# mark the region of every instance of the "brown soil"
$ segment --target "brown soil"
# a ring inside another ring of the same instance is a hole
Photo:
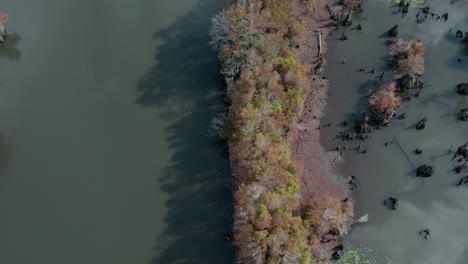
[[[329,88],[329,83],[327,78],[321,75],[322,69],[325,63],[321,62],[321,67],[310,76],[312,80],[312,86],[310,94],[307,95],[303,114],[295,128],[289,133],[289,140],[291,148],[292,158],[299,172],[301,170],[301,189],[300,191],[302,204],[311,204],[315,199],[325,200],[331,197],[338,197],[341,201],[348,197],[348,189],[344,181],[338,181],[336,177],[332,174],[332,163],[340,159],[339,153],[335,151],[325,151],[320,144],[320,132],[327,128],[319,129],[320,121],[326,106],[327,93]],[[316,17],[310,17],[307,30],[311,32],[321,31],[322,35],[322,54],[326,53],[326,46],[330,31],[332,22],[331,15],[327,6],[332,1],[326,0],[316,0]],[[318,37],[314,36],[308,40],[307,52],[315,55],[311,59],[312,69],[316,68],[320,61],[325,59],[319,56],[319,50]],[[336,236],[334,239],[326,243],[316,241],[313,254],[317,256],[324,252],[330,252],[338,243]],[[325,220],[321,228],[323,231],[321,239],[325,238],[329,229]],[[340,7],[334,7],[334,11],[338,14],[342,13]],[[350,200],[349,205],[352,213],[353,204]]]

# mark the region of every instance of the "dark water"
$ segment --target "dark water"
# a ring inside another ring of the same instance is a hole
[[[10,22],[6,25],[10,35],[8,42],[0,47],[0,131],[6,140],[1,149],[0,208],[0,263],[16,264],[37,263],[63,264],[144,263],[230,263],[233,258],[232,249],[222,237],[223,229],[230,227],[231,213],[228,165],[221,149],[215,146],[216,139],[207,136],[207,128],[215,115],[222,110],[221,80],[215,52],[207,46],[210,18],[219,10],[222,0],[188,0],[180,1],[158,0],[118,1],[102,0],[44,0],[40,1],[6,0],[1,3],[1,10],[10,14]]]
[[[352,150],[345,151],[345,163],[340,168],[340,173],[358,175],[360,187],[352,193],[358,202],[357,214],[369,213],[370,222],[355,227],[349,235],[347,242],[357,245],[364,245],[373,251],[379,263],[384,263],[385,256],[399,263],[446,263],[455,264],[468,263],[468,231],[465,224],[468,219],[468,189],[453,186],[466,172],[457,176],[451,171],[454,163],[450,162],[452,154],[446,154],[452,145],[459,146],[468,140],[468,124],[457,121],[456,110],[466,99],[456,94],[455,84],[468,81],[468,60],[459,41],[453,37],[457,28],[468,31],[468,1],[456,1],[453,5],[446,1],[427,1],[434,12],[448,11],[450,15],[447,23],[429,19],[420,26],[414,22],[417,11],[413,10],[403,19],[396,8],[385,1],[367,1],[363,17],[368,16],[368,20],[357,21],[363,23],[364,31],[348,30],[348,42],[333,41],[329,48],[327,73],[331,80],[331,88],[328,107],[324,122],[332,121],[337,124],[365,111],[365,96],[369,91],[377,88],[380,82],[376,77],[384,70],[387,58],[386,37],[384,33],[395,24],[399,24],[401,33],[404,38],[416,37],[426,44],[426,70],[423,79],[431,85],[423,89],[421,96],[403,105],[398,112],[407,112],[406,120],[394,122],[383,130],[374,132],[371,139],[363,143],[363,147],[367,147],[368,154],[357,154]],[[329,149],[336,147],[340,141],[332,138],[344,128],[338,125],[323,133],[323,143]],[[435,176],[423,180],[415,177],[415,167],[425,163],[434,164]],[[390,211],[381,204],[388,196],[396,196],[401,203],[397,211]],[[416,122],[424,116],[429,118],[426,129],[417,132],[414,127]],[[417,232],[424,228],[429,228],[432,235],[425,241]],[[357,72],[360,67],[376,68],[376,75]],[[395,136],[401,144],[403,151],[395,144],[385,147],[383,143],[391,141]],[[411,151],[420,147],[424,154],[416,156]],[[356,143],[348,143],[350,148],[358,147]],[[348,59],[345,65],[339,64],[344,58]],[[330,38],[339,38],[341,32]],[[448,33],[450,28],[454,28],[452,34]],[[457,62],[457,58],[462,58],[462,63]]]

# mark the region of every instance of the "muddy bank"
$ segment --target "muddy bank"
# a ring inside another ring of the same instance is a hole
[[[303,113],[297,124],[289,135],[289,141],[291,145],[292,158],[301,172],[300,177],[301,183],[300,196],[302,204],[313,204],[323,210],[320,214],[322,218],[317,229],[317,237],[313,239],[312,253],[318,259],[324,260],[337,249],[339,238],[346,234],[354,216],[354,202],[349,195],[347,182],[345,178],[339,178],[333,174],[332,169],[333,164],[341,160],[340,149],[325,151],[320,143],[321,133],[326,132],[331,123],[320,123],[326,104],[329,82],[323,71],[326,61],[323,57],[327,50],[327,43],[331,37],[330,31],[334,30],[338,24],[346,24],[351,27],[349,8],[342,6],[332,6],[329,1],[322,0],[316,2],[317,11],[308,22],[308,30],[314,32],[320,32],[321,40],[317,37],[308,42],[314,44],[308,46],[310,52],[317,55],[312,63],[314,70],[310,77],[312,81],[310,93],[306,97]],[[339,217],[327,219],[324,215],[325,211],[332,208],[336,212],[340,212]],[[336,230],[334,222],[341,222],[340,229]]]

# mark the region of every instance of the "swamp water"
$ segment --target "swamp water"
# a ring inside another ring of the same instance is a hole
[[[230,263],[233,259],[233,249],[223,238],[223,230],[229,228],[232,217],[230,183],[227,160],[213,138],[207,137],[207,129],[213,117],[223,109],[222,84],[216,53],[208,46],[210,21],[225,0],[140,0],[134,1],[112,0],[45,0],[41,1],[5,0],[0,5],[1,11],[10,13],[10,21],[6,26],[10,35],[5,44],[0,46],[0,131],[4,137],[0,183],[0,263],[11,264],[110,264]]]
[[[453,171],[452,153],[448,154],[451,145],[455,148],[468,140],[468,124],[457,120],[457,109],[466,99],[456,93],[456,84],[468,81],[468,61],[459,39],[455,39],[455,30],[468,31],[468,1],[427,1],[433,12],[449,12],[449,19],[446,23],[428,17],[423,24],[415,24],[417,9],[413,9],[403,18],[398,11],[398,7],[385,1],[369,0],[364,7],[364,11],[360,16],[362,20],[355,20],[354,25],[347,29],[348,41],[339,41],[343,28],[330,37],[326,74],[330,79],[331,86],[326,114],[323,119],[323,123],[333,122],[333,127],[322,130],[322,143],[326,149],[335,149],[342,139],[334,139],[337,133],[346,130],[340,123],[348,119],[354,124],[353,114],[358,115],[365,112],[368,92],[375,89],[382,83],[377,77],[383,71],[389,70],[385,67],[388,56],[386,32],[395,24],[399,24],[400,36],[405,39],[418,38],[426,45],[424,81],[431,84],[423,89],[420,96],[404,103],[398,110],[397,114],[407,112],[405,120],[395,120],[386,128],[372,132],[370,139],[362,142],[368,154],[357,154],[354,149],[360,142],[347,143],[350,150],[344,150],[344,163],[339,166],[338,173],[344,176],[348,174],[357,175],[360,185],[352,194],[357,201],[356,215],[370,214],[369,222],[354,227],[345,242],[355,246],[370,248],[377,263],[386,263],[385,256],[400,264],[459,264],[468,262],[468,188],[455,186],[456,182],[468,172],[457,175]],[[434,176],[425,179],[415,178],[415,168],[424,163],[434,165]],[[396,211],[389,210],[383,204],[383,200],[390,196],[398,197],[400,205]],[[424,130],[416,132],[415,123],[426,115],[429,120]],[[425,240],[417,233],[426,227],[432,231],[429,239]],[[368,71],[376,67],[376,74],[357,72],[362,66]],[[363,31],[352,30],[360,21],[363,25]],[[396,143],[384,146],[385,142],[390,142],[395,137],[403,149]],[[412,153],[417,147],[424,151],[420,156]],[[386,72],[384,80],[389,80],[390,74]],[[347,64],[339,64],[345,58]]]

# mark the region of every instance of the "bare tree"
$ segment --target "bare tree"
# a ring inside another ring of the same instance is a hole
[[[229,30],[230,24],[229,26],[229,21],[226,15],[223,11],[220,11],[216,16],[211,19],[212,23],[211,28],[209,34],[211,38],[210,45],[216,50],[218,50],[221,45],[226,42],[227,36]]]

